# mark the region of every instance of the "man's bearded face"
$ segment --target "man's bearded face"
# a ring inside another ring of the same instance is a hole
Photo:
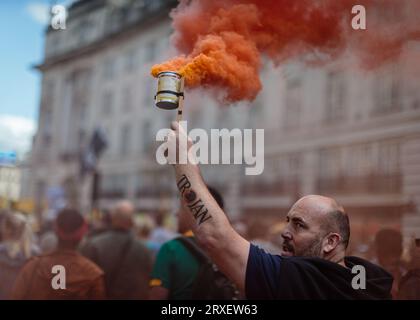
[[[282,249],[282,256],[289,256],[323,257],[323,249],[322,251],[323,240],[325,235],[320,222],[318,219],[314,218],[307,212],[298,207],[293,207],[287,215],[287,225],[282,234],[284,241]]]

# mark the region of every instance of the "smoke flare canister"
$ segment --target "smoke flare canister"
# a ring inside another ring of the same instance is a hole
[[[155,105],[159,108],[168,110],[177,109],[179,106],[180,101],[180,97],[183,97],[183,92],[182,77],[179,73],[169,71],[165,71],[158,74],[158,83],[157,92],[155,96]]]

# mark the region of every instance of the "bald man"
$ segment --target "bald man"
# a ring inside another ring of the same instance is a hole
[[[224,213],[208,191],[192,153],[188,153],[188,164],[178,164],[174,165],[180,197],[190,214],[190,223],[199,243],[223,272],[243,291],[248,299],[389,299],[392,282],[392,276],[383,269],[362,259],[354,257],[345,257],[350,235],[349,219],[343,208],[330,198],[313,195],[304,197],[294,204],[287,215],[287,225],[283,233],[284,243],[281,255],[270,255],[242,238],[231,226]],[[187,152],[181,148],[186,145],[188,149],[193,145],[182,128],[174,121],[167,142],[177,144],[179,152]],[[365,272],[365,283],[361,272],[362,268]],[[182,138],[189,143],[178,143]],[[357,270],[356,274],[352,273],[352,269]]]
[[[82,253],[93,261],[105,271],[105,282],[107,297],[111,299],[146,299],[148,296],[148,280],[152,265],[152,258],[151,254],[141,240],[137,239],[132,231],[134,214],[134,208],[131,202],[124,200],[117,203],[111,213],[111,229],[96,236],[90,239],[81,250]]]
[[[121,200],[121,201],[117,203],[114,209],[115,210],[112,210],[110,215],[111,219],[111,224],[114,229],[126,230],[130,230],[133,226],[134,210],[134,208],[131,202],[126,200]]]

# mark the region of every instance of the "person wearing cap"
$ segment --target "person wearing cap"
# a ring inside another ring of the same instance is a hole
[[[12,299],[21,300],[32,299],[36,300],[65,299],[67,300],[74,299],[80,300],[85,299],[104,299],[105,295],[104,272],[94,263],[77,252],[77,247],[87,231],[88,227],[86,222],[82,215],[77,211],[72,209],[64,209],[59,212],[55,222],[55,232],[58,238],[58,248],[52,253],[33,258],[28,261],[19,274],[16,280],[12,293]]]

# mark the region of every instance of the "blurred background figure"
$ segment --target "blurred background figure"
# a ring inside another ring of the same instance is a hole
[[[87,238],[90,238],[96,236],[105,232],[111,229],[111,214],[109,210],[105,209],[104,209],[99,212],[99,219],[94,220],[90,225],[90,229],[87,235]]]
[[[171,240],[177,236],[177,233],[174,232],[165,226],[165,214],[161,212],[160,212],[155,215],[155,224],[156,226],[151,233],[150,237],[150,241],[159,245],[159,247],[165,243],[166,242]]]
[[[103,272],[98,266],[78,253],[76,250],[81,240],[87,231],[87,224],[84,218],[77,210],[71,209],[62,209],[58,214],[55,223],[55,229],[58,239],[58,249],[49,254],[36,257],[27,263],[20,272],[16,280],[12,295],[13,299],[21,300],[26,299],[42,300],[57,299],[105,299],[105,293]],[[63,266],[65,270],[64,277],[65,287],[58,289],[52,286],[53,279],[56,275],[57,271],[53,271],[53,266]]]
[[[0,226],[2,241],[0,244],[0,300],[6,299],[10,298],[11,289],[19,272],[25,263],[30,257],[39,253],[39,251],[34,242],[34,236],[29,223],[24,215],[18,213],[4,212],[1,219]]]
[[[154,258],[158,252],[161,245],[160,243],[155,242],[150,239],[152,232],[155,227],[155,223],[153,219],[148,215],[143,214],[135,216],[134,221],[134,225],[135,233],[138,238],[143,241],[146,246],[151,252]]]
[[[282,248],[283,244],[283,238],[281,235],[283,231],[286,226],[286,222],[279,222],[269,227],[268,234],[268,238],[271,244],[272,244],[277,248]]]
[[[392,294],[393,298],[397,298],[399,282],[406,271],[406,269],[401,259],[402,251],[403,253],[402,240],[402,236],[400,232],[392,229],[381,229],[376,235],[375,239],[375,243],[377,263],[390,273],[391,273],[394,279],[392,290]]]
[[[123,200],[116,204],[115,208],[111,213],[111,230],[110,230],[92,238],[82,246],[81,252],[101,267],[105,273],[105,280],[107,297],[111,299],[146,299],[148,295],[148,278],[150,273],[152,260],[151,254],[142,241],[135,236],[133,231],[134,223],[134,208],[131,202]]]
[[[400,281],[398,295],[398,299],[405,300],[420,300],[420,238],[413,240],[411,251],[411,260],[409,266],[409,271],[402,277]]]
[[[158,253],[151,276],[150,285],[151,286],[149,299],[154,300],[197,300],[219,300],[232,299],[234,294],[237,294],[232,283],[223,276],[219,276],[216,282],[215,271],[205,272],[206,263],[211,262],[207,256],[197,244],[191,229],[191,214],[183,205],[180,201],[177,217],[178,231],[181,236],[164,243]],[[211,194],[222,209],[224,208],[224,201],[220,193],[212,187],[208,187]]]
[[[269,221],[255,220],[250,226],[248,230],[249,241],[255,245],[263,249],[268,253],[275,254],[281,254],[281,247],[279,247],[275,244],[270,241],[270,231],[271,226]]]
[[[58,245],[58,238],[54,232],[52,231],[48,231],[46,232],[40,236],[39,240],[39,244],[40,248],[42,254],[49,254],[53,252],[57,249]]]
[[[234,230],[240,234],[243,238],[248,239],[248,227],[246,223],[240,219],[236,219],[235,221],[232,221],[232,226]]]

